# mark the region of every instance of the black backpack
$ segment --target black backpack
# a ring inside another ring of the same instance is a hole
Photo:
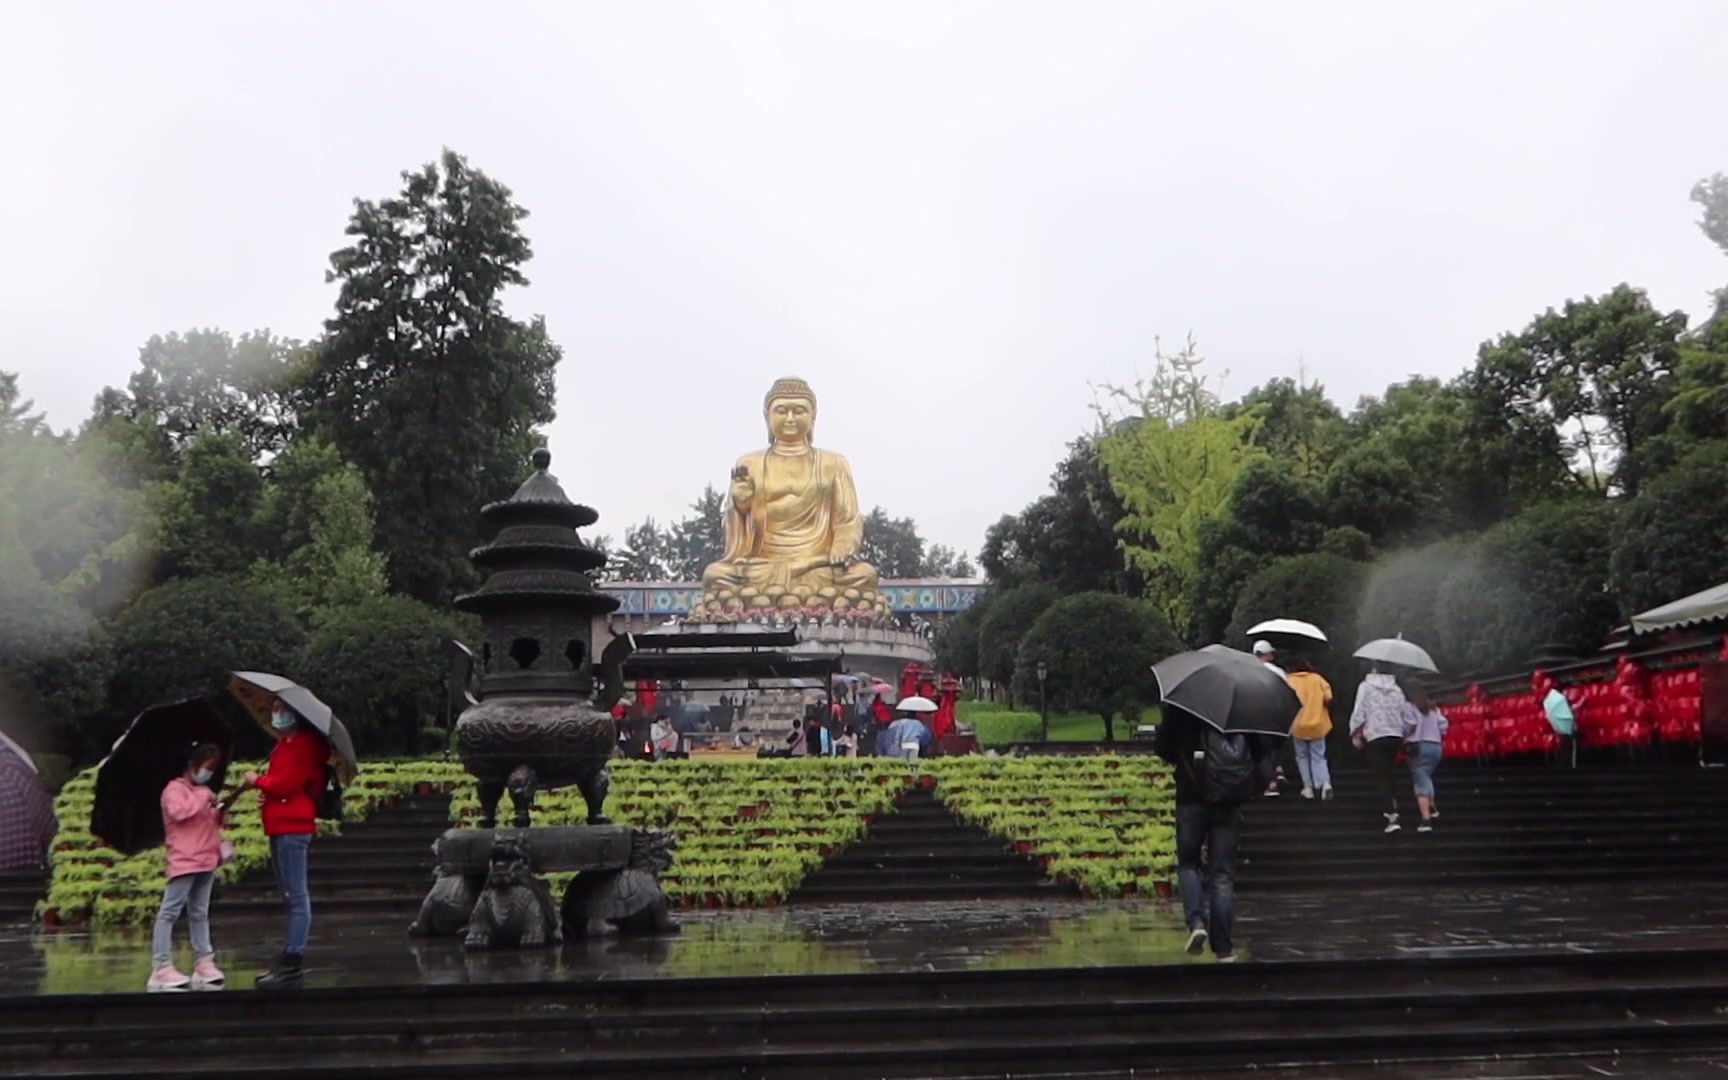
[[[334,765],[326,764],[324,768],[323,783],[316,797],[316,818],[339,821],[343,819],[343,789]]]
[[[1266,785],[1261,776],[1262,770],[1254,752],[1251,736],[1241,733],[1223,733],[1206,724],[1203,735],[1202,789],[1204,802],[1211,804],[1236,804],[1249,801],[1261,794]]]

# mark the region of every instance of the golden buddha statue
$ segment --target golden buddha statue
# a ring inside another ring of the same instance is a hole
[[[734,621],[776,613],[876,623],[886,618],[875,568],[857,559],[863,526],[849,463],[844,456],[812,445],[817,398],[804,379],[783,378],[775,382],[763,400],[770,441],[768,448],[741,456],[732,471],[725,509],[725,553],[703,572],[703,595],[691,614],[698,621]]]

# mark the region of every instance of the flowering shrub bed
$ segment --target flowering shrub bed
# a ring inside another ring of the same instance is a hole
[[[54,805],[60,827],[49,853],[50,878],[47,896],[38,906],[38,914],[47,926],[90,922],[99,925],[145,925],[153,918],[165,883],[165,855],[160,848],[132,856],[121,855],[91,835],[88,828],[94,794],[95,768],[79,773],[63,787]],[[345,820],[357,820],[411,792],[417,785],[453,785],[464,775],[458,763],[410,761],[371,763],[345,792]],[[235,858],[218,871],[218,881],[232,882],[268,866],[268,843],[262,831],[258,797],[243,795],[230,810],[224,836],[234,844]],[[262,763],[231,765],[228,776],[237,778],[248,770],[262,770]],[[338,822],[319,822],[321,834],[339,832]]]
[[[825,759],[614,762],[607,813],[620,824],[675,830],[680,844],[663,885],[670,898],[686,906],[773,906],[828,857],[855,840],[914,782],[929,786],[955,812],[1094,896],[1126,896],[1170,881],[1173,871],[1172,791],[1166,766],[1147,757],[1099,757],[1026,759],[963,757],[908,763],[886,759]],[[160,849],[127,858],[104,846],[88,832],[95,771],[89,769],[66,785],[55,804],[61,827],[52,848],[50,892],[38,909],[46,924],[145,925],[153,917],[164,881]],[[456,761],[371,762],[346,792],[346,820],[359,820],[418,791],[450,791],[453,821],[473,826],[480,812],[472,781]],[[226,883],[265,869],[269,858],[255,797],[244,796],[234,805],[226,831],[237,857],[218,873]],[[578,791],[569,789],[539,794],[535,822],[546,825],[581,824],[587,812]],[[236,777],[250,766],[236,763],[229,772]],[[570,875],[549,875],[555,889]],[[321,831],[338,832],[338,823],[323,822]]]
[[[1018,852],[1037,858],[1049,874],[1080,885],[1089,895],[1114,897],[1134,894],[1144,889],[1167,893],[1174,876],[1174,788],[1168,765],[1152,757],[1103,755],[1067,758],[957,758],[932,762],[937,794],[958,816],[1012,842]]]

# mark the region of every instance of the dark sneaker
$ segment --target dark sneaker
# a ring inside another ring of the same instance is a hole
[[[284,953],[272,970],[258,977],[255,981],[255,988],[262,991],[275,991],[296,989],[300,987],[303,977],[302,958],[298,955]]]
[[[1432,833],[1433,831],[1433,827],[1431,823],[1427,821],[1423,821],[1418,826],[1416,831],[1423,834]]]
[[[1186,947],[1186,952],[1190,955],[1198,956],[1204,953],[1209,939],[1208,931],[1204,928],[1196,928],[1191,931]]]

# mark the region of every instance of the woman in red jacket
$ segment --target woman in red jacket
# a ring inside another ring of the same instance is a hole
[[[262,991],[297,987],[302,979],[302,958],[310,930],[311,908],[307,878],[309,847],[316,825],[317,797],[324,784],[324,766],[330,753],[323,736],[278,702],[272,711],[272,726],[278,733],[278,741],[271,754],[264,774],[246,773],[243,783],[260,791],[262,823],[270,845],[272,868],[287,905],[287,928],[283,954],[275,967],[254,982]]]

